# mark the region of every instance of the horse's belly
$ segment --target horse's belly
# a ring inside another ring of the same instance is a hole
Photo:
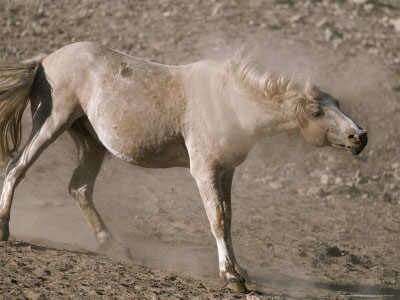
[[[181,167],[189,167],[189,160],[187,150],[182,137],[178,136],[168,139],[162,143],[151,145],[142,145],[138,146],[132,145],[132,151],[121,152],[118,150],[114,149],[112,145],[106,145],[109,151],[119,158],[135,165],[148,168],[158,168]]]
[[[166,133],[166,128],[160,129],[159,127],[157,131],[147,131],[143,123],[141,128],[137,122],[137,126],[116,126],[103,126],[102,121],[91,122],[87,118],[84,125],[92,135],[97,136],[98,140],[113,154],[117,157],[134,165],[151,168],[185,167],[189,167],[189,159],[183,136],[177,133],[172,132]]]

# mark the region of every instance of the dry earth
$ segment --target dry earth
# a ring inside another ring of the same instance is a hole
[[[234,205],[233,236],[238,259],[250,271],[251,288],[263,293],[248,298],[299,299],[368,299],[400,298],[400,129],[400,3],[395,0],[292,1],[288,0],[262,1],[184,1],[72,0],[44,1],[2,0],[0,4],[0,53],[3,60],[21,60],[42,52],[48,53],[75,41],[96,41],[129,54],[163,63],[182,64],[205,58],[224,59],[243,43],[256,44],[260,61],[280,72],[294,72],[307,77],[341,100],[343,110],[369,131],[370,143],[358,158],[333,149],[317,149],[305,144],[296,132],[265,140],[253,150],[249,158],[236,172],[233,189]],[[12,212],[11,231],[14,241],[0,243],[0,299],[165,298],[246,298],[226,290],[218,278],[216,249],[195,184],[185,169],[151,170],[136,168],[112,158],[106,162],[97,182],[95,198],[98,209],[117,237],[132,249],[133,263],[120,262],[91,252],[96,249],[95,241],[78,208],[68,195],[67,187],[75,162],[75,150],[69,137],[64,135],[42,155],[17,190]],[[29,118],[27,114],[24,128],[29,131]]]

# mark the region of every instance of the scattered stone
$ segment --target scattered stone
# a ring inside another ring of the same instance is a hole
[[[396,32],[400,32],[400,18],[396,18],[398,19],[393,19],[389,20],[389,22],[394,28]]]
[[[315,195],[316,195],[320,192],[320,188],[315,186],[312,186],[308,189],[307,194],[308,196]]]
[[[246,300],[260,300],[260,298],[256,293],[252,292],[246,295]]]
[[[323,174],[320,178],[320,180],[321,184],[326,185],[329,183],[330,176],[326,174]]]
[[[336,185],[340,185],[343,181],[341,177],[336,177],[335,182]]]
[[[46,299],[46,298],[44,294],[32,291],[26,291],[28,292],[24,292],[25,297],[29,299],[30,300],[39,300]]]
[[[380,176],[378,175],[373,175],[372,178],[373,181],[378,181],[380,178]]]
[[[305,251],[306,250],[300,249],[298,249],[298,255],[301,257],[306,257],[307,255]]]
[[[280,183],[276,182],[270,182],[269,184],[270,188],[274,190],[282,188],[284,186]]]
[[[355,4],[361,5],[367,3],[368,0],[351,0],[349,1]]]
[[[212,11],[212,16],[215,16],[219,14],[221,9],[223,5],[223,2],[218,2],[220,3],[217,3],[214,7]]]
[[[326,28],[324,32],[325,36],[325,40],[327,41],[331,41],[333,37],[333,31],[329,28],[327,28],[327,30]]]
[[[333,43],[333,48],[336,49],[342,44],[342,40],[338,39],[334,39],[336,40],[333,40],[332,45]]]
[[[301,15],[295,15],[291,17],[290,20],[292,23],[296,23],[302,20],[303,16]]]
[[[382,196],[382,200],[385,202],[390,203],[394,203],[392,196],[388,193],[384,193]]]
[[[376,48],[370,48],[368,51],[369,54],[372,55],[378,55],[379,54],[379,50]]]
[[[366,12],[371,12],[374,8],[374,4],[372,3],[368,3],[367,5],[366,3],[363,7]]]
[[[398,162],[394,163],[391,165],[392,168],[396,170],[399,169],[400,165],[400,163]]]
[[[317,28],[320,28],[326,24],[327,24],[327,18],[324,18],[322,19],[316,24]]]

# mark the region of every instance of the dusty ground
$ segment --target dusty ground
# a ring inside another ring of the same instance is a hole
[[[400,3],[395,0],[292,1],[288,0],[264,1],[135,1],[119,0],[113,1],[79,0],[37,1],[0,1],[0,58],[7,60],[25,59],[40,52],[50,52],[75,41],[97,41],[126,53],[164,63],[179,64],[206,58],[222,59],[243,43],[258,44],[259,59],[281,73],[297,71],[340,99],[344,110],[369,131],[370,143],[359,157],[331,149],[316,149],[305,144],[296,132],[263,141],[237,171],[234,181],[234,211],[233,234],[238,259],[251,275],[251,288],[262,292],[261,298],[308,299],[334,298],[345,299],[391,295],[390,299],[400,298],[400,129]],[[0,298],[10,299],[115,298],[244,298],[224,289],[217,276],[217,259],[216,248],[193,180],[186,169],[149,170],[132,167],[112,157],[106,162],[98,180],[95,193],[97,207],[116,236],[131,248],[134,258],[133,264],[119,262],[81,249],[96,250],[95,241],[79,210],[67,194],[67,185],[74,166],[75,151],[69,136],[62,136],[34,165],[17,191],[12,212],[11,232],[16,242],[0,243]],[[29,131],[29,115],[25,127]]]

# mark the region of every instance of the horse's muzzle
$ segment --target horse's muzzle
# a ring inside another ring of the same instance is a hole
[[[351,149],[351,153],[354,155],[356,155],[360,154],[367,144],[368,142],[368,138],[367,131],[362,129],[359,135],[353,135],[351,139],[352,145]]]

